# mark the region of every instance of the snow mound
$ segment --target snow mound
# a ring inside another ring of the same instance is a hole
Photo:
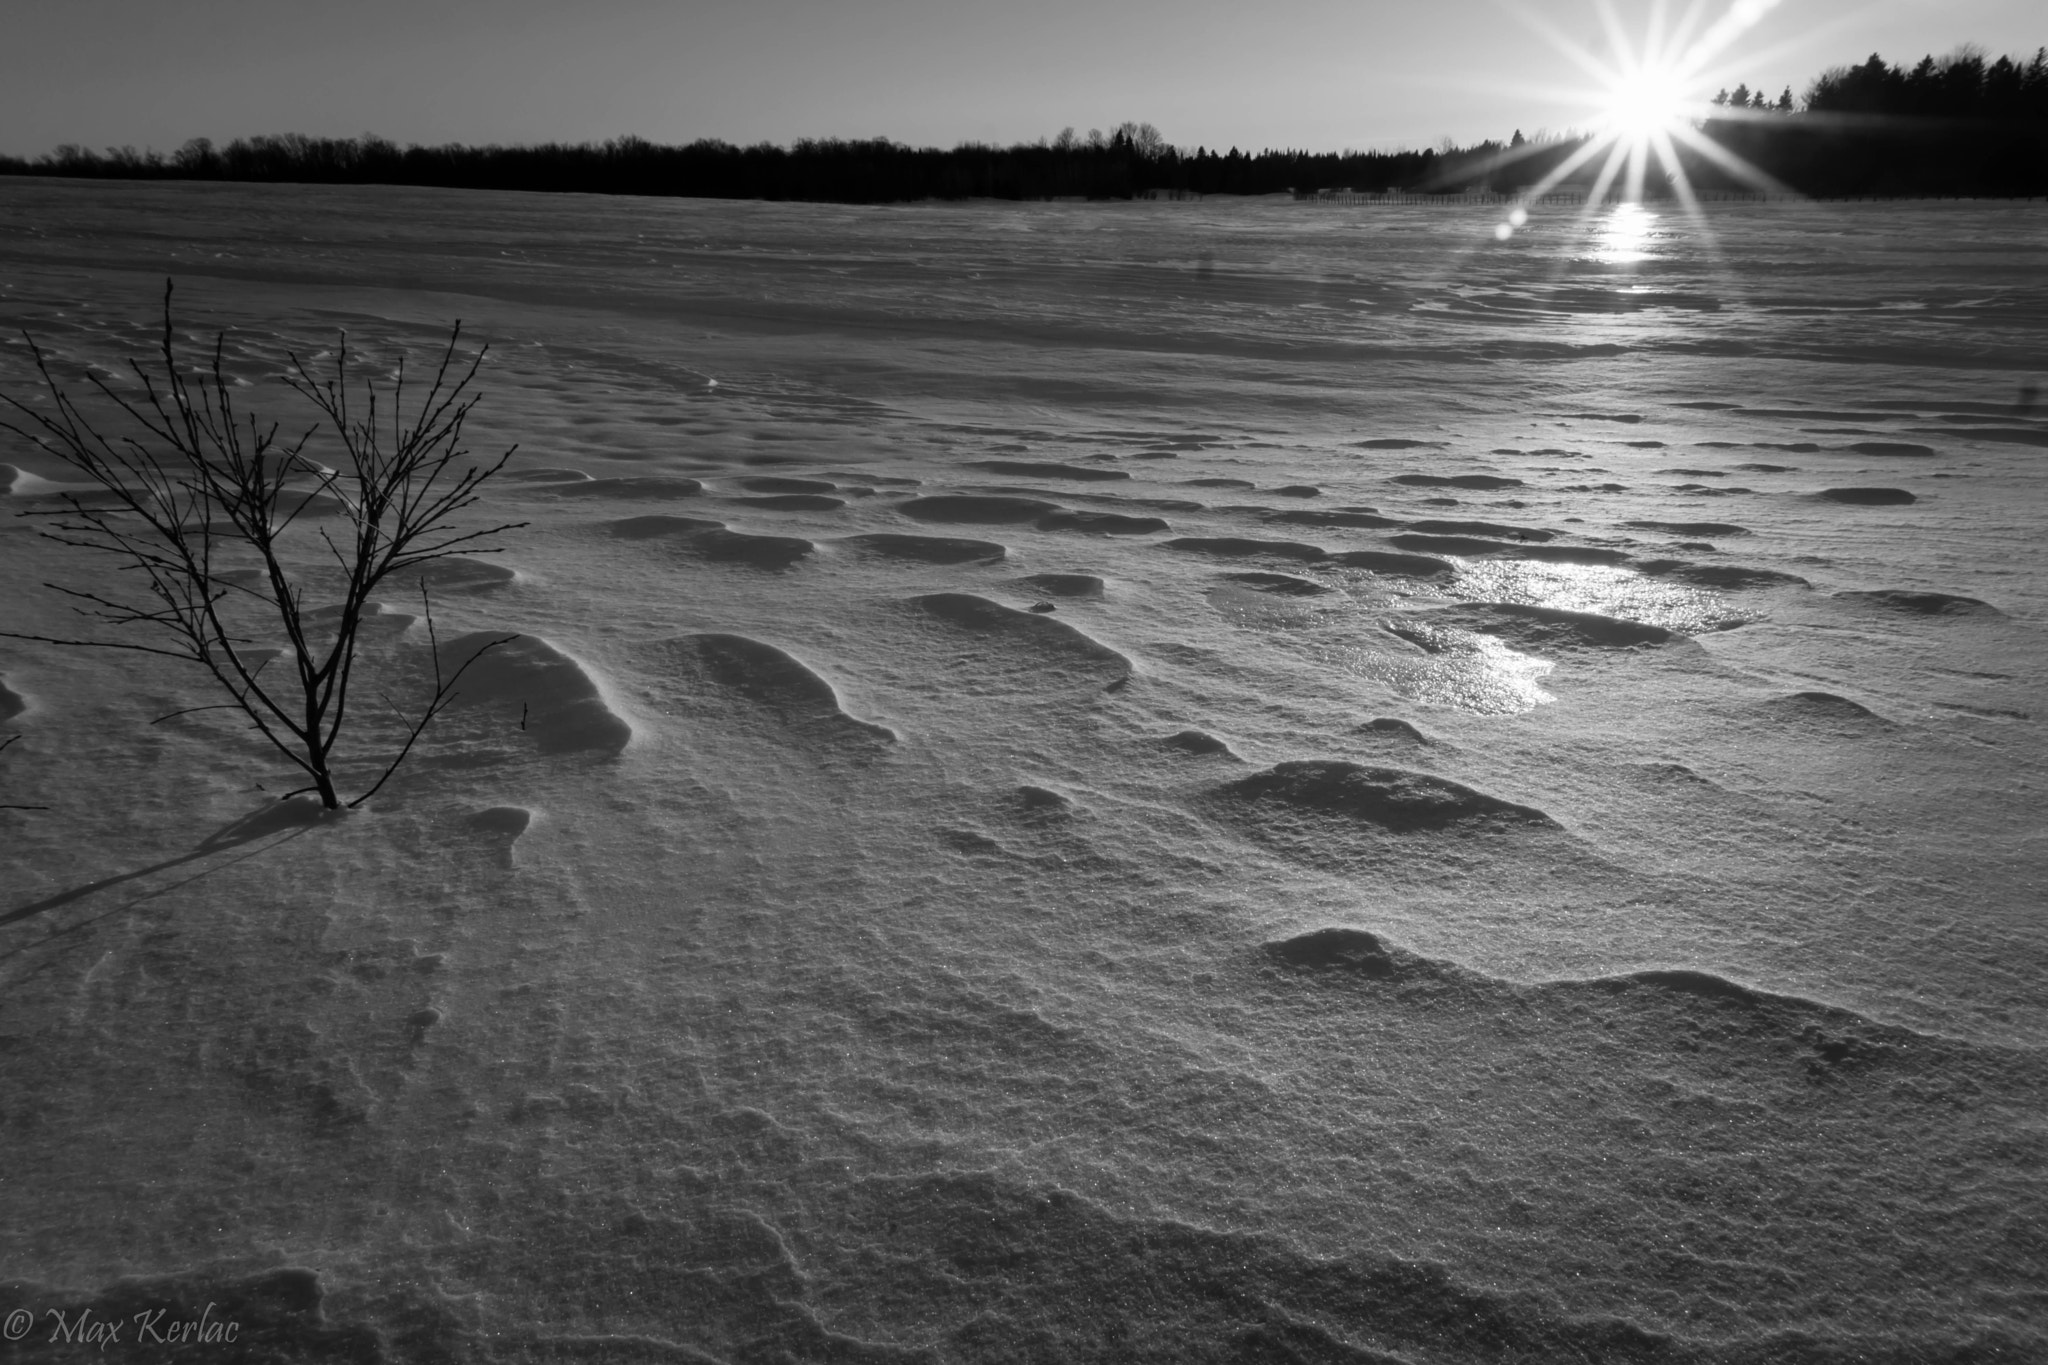
[[[1198,729],[1185,729],[1165,738],[1160,742],[1167,747],[1186,754],[1205,757],[1213,756],[1239,762],[1238,757],[1226,742]]]
[[[1070,573],[1043,573],[1026,577],[1023,582],[1051,596],[1069,598],[1099,600],[1105,595],[1105,584],[1101,578],[1093,575]]]
[[[832,511],[841,509],[847,505],[844,499],[816,494],[773,494],[767,495],[734,497],[730,500],[741,505],[775,511]]]
[[[1217,794],[1227,806],[1249,813],[1266,806],[1374,825],[1396,832],[1435,831],[1468,824],[1549,829],[1561,828],[1551,817],[1536,808],[1504,801],[1450,780],[1394,768],[1368,767],[1338,759],[1285,762],[1222,787]]]
[[[904,515],[921,521],[974,524],[1028,524],[1048,515],[1065,511],[1055,504],[1029,498],[985,495],[941,495],[912,499],[899,505],[897,510]]]
[[[783,569],[815,553],[814,543],[797,537],[767,536],[731,531],[721,521],[659,514],[623,519],[609,524],[613,536],[626,539],[664,539],[679,551],[713,562],[737,563],[763,569]]]
[[[521,634],[509,638],[485,630],[450,639],[440,646],[440,666],[444,677],[465,665],[451,709],[491,708],[531,739],[543,753],[620,752],[632,738],[631,726],[608,706],[595,678],[577,661],[538,637]]]
[[[1016,476],[1079,481],[1100,481],[1127,480],[1132,477],[1127,471],[1085,466],[1075,466],[1051,462],[1029,462],[995,460],[974,462],[978,468]]]
[[[803,662],[771,644],[738,634],[707,633],[679,636],[642,647],[641,656],[664,676],[686,684],[681,700],[688,710],[741,708],[787,731],[839,739],[893,742],[897,735],[885,727],[856,719],[845,712],[835,687]]]
[[[1446,626],[1494,636],[1522,649],[1542,651],[1569,648],[1595,648],[1612,649],[1665,644],[1684,637],[1663,627],[1594,613],[1514,603],[1474,603],[1425,611],[1390,621],[1388,629],[1409,639],[1411,621],[1440,629]]]
[[[431,591],[471,593],[488,591],[505,586],[515,581],[518,576],[514,570],[500,563],[459,556],[433,561],[394,578],[410,589],[423,581]]]
[[[1880,487],[1841,487],[1822,490],[1814,496],[1824,500],[1842,504],[1871,506],[1912,504],[1918,500],[1914,494],[1901,489]]]
[[[2003,616],[1998,609],[1979,599],[1939,592],[1895,589],[1837,592],[1835,598],[1908,614],[1950,616]]]
[[[1007,549],[999,543],[972,539],[885,533],[870,533],[846,538],[835,543],[883,558],[934,564],[986,563],[1005,559]]]
[[[1130,676],[1133,664],[1126,656],[1059,620],[1046,615],[1017,610],[969,593],[932,593],[911,599],[911,606],[951,637],[953,665],[990,682],[1004,675],[1074,676],[1102,686],[1113,686]]]
[[[704,485],[696,479],[671,476],[650,475],[628,477],[589,479],[582,481],[540,485],[540,490],[557,495],[635,501],[691,498],[703,495]]]
[[[1316,546],[1300,542],[1263,540],[1240,537],[1181,537],[1160,543],[1167,548],[1187,553],[1196,553],[1222,557],[1254,558],[1258,557],[1287,559],[1310,562],[1327,559],[1327,552]]]

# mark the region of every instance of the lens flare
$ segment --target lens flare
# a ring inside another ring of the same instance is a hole
[[[1694,0],[1674,22],[1662,0],[1650,5],[1642,34],[1628,33],[1608,0],[1595,0],[1605,35],[1603,56],[1561,35],[1534,11],[1515,11],[1583,72],[1587,83],[1562,94],[1587,108],[1591,134],[1520,194],[1521,204],[1539,200],[1566,182],[1590,174],[1583,214],[1590,215],[1612,199],[1635,204],[1650,196],[1654,176],[1658,195],[1667,189],[1691,218],[1702,217],[1682,152],[1755,189],[1785,195],[1791,191],[1701,132],[1702,121],[1778,117],[1759,108],[1736,108],[1711,102],[1708,93],[1731,80],[1727,50],[1777,6],[1778,0],[1736,0],[1709,23],[1710,0]],[[1502,170],[1557,144],[1528,143],[1502,153],[1492,165]],[[1497,227],[1495,235],[1504,242],[1527,221],[1525,214]]]

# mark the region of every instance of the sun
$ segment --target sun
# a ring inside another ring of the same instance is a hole
[[[1690,118],[1693,101],[1688,98],[1683,74],[1673,66],[1654,64],[1615,74],[1605,94],[1601,120],[1602,130],[1627,143],[1642,144],[1679,126]]]
[[[1704,163],[1753,188],[1775,194],[1789,191],[1705,133],[1705,121],[1773,117],[1765,112],[1724,108],[1709,103],[1704,95],[1746,59],[1729,60],[1729,50],[1779,4],[1781,0],[1686,0],[1681,13],[1670,9],[1679,0],[1648,0],[1640,35],[1626,30],[1612,0],[1592,0],[1606,38],[1589,46],[1572,41],[1518,0],[1503,1],[1583,73],[1584,83],[1543,92],[1586,107],[1592,116],[1575,149],[1517,194],[1518,205],[1536,202],[1585,168],[1592,179],[1583,201],[1589,214],[1615,194],[1623,204],[1642,202],[1646,196],[1672,195],[1697,219],[1700,209],[1685,162]],[[1543,152],[1536,143],[1505,148],[1494,163],[1503,167]],[[1510,240],[1523,224],[1512,214],[1494,230],[1500,240]]]

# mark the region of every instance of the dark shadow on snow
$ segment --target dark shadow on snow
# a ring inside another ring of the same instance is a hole
[[[142,868],[84,883],[0,914],[0,926],[6,926],[83,899],[95,893],[173,868],[222,854],[276,834],[284,834],[278,845],[331,817],[329,813],[312,799],[305,798],[269,803],[225,825],[201,841],[192,851]]]

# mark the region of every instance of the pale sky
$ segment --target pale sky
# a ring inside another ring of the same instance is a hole
[[[63,142],[174,149],[189,138],[292,131],[333,137],[373,132],[400,142],[584,141],[632,133],[660,142],[883,136],[919,145],[1022,141],[1131,120],[1153,122],[1174,145],[1386,148],[1472,140],[1589,121],[1588,80],[1528,19],[1601,56],[1611,50],[1592,0],[1111,0],[444,0],[183,0],[8,0],[0,20],[0,153],[37,154]],[[1822,69],[1879,53],[1906,63],[1968,42],[2015,55],[2048,43],[2048,13],[2037,0],[1733,0],[1761,15],[1731,47],[1717,83],[1800,89]],[[1654,8],[1647,0],[1613,0],[1621,29],[1641,36]],[[1729,13],[1732,0],[1706,0],[1708,23]]]

